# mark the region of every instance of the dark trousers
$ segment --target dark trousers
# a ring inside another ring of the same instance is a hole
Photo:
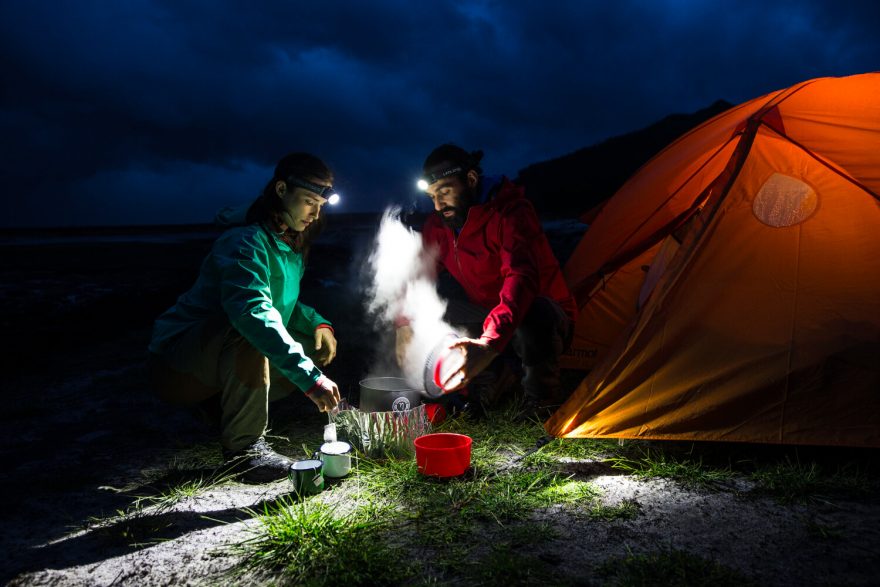
[[[560,384],[559,358],[569,346],[573,332],[573,323],[556,301],[544,296],[537,296],[533,302],[511,340],[511,347],[522,363],[523,371],[522,386],[527,399],[544,402],[557,400]],[[482,332],[482,326],[490,310],[469,302],[460,285],[449,274],[443,274],[438,282],[438,292],[448,303],[444,319],[458,330],[460,335],[478,338]],[[487,373],[482,380],[492,377],[492,373]],[[482,381],[478,376],[476,383]]]

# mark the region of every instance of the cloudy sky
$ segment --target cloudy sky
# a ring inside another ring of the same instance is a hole
[[[426,154],[437,144],[450,141],[486,151],[485,171],[515,176],[520,168],[649,124],[670,113],[694,111],[722,98],[735,103],[814,77],[880,70],[880,2],[741,0],[735,2],[668,0],[417,1],[413,0],[332,1],[130,0],[0,0],[0,143],[3,171],[1,227],[209,222],[220,206],[250,202],[270,177],[275,161],[289,151],[307,149],[333,166],[344,201],[339,211],[379,210],[391,202],[407,204],[418,198],[412,183]]]

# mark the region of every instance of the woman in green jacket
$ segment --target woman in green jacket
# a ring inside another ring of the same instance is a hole
[[[177,303],[157,319],[149,348],[151,355],[151,370],[156,390],[161,398],[177,404],[194,405],[219,395],[221,439],[224,457],[253,481],[266,481],[285,477],[291,461],[271,449],[265,441],[269,402],[289,394],[296,386],[322,411],[330,411],[339,403],[339,387],[318,368],[332,362],[336,352],[336,340],[330,322],[299,300],[300,285],[310,245],[322,226],[321,208],[332,194],[332,172],[320,159],[305,153],[292,153],[279,160],[272,178],[248,211],[246,225],[228,229],[213,245],[192,288],[177,299]]]

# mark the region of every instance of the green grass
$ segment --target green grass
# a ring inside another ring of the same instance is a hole
[[[740,587],[754,584],[751,580],[740,573],[714,562],[680,550],[663,551],[665,552],[636,555],[608,560],[599,567],[598,573],[603,579],[603,585],[611,587],[652,587],[658,585],[681,587]]]
[[[171,526],[171,522],[164,518],[145,515],[138,511],[134,513],[118,510],[116,517],[106,518],[91,518],[89,524],[94,530],[95,535],[108,545],[118,545],[120,542],[134,548],[155,544],[162,541],[165,533]]]
[[[752,480],[756,482],[760,492],[774,497],[782,503],[805,503],[811,501],[827,501],[836,496],[866,496],[871,494],[875,485],[868,476],[857,467],[849,463],[837,464],[829,471],[824,470],[822,466],[814,461],[803,463],[799,460],[786,457],[784,461],[757,465],[757,469],[751,474]]]
[[[834,541],[842,539],[845,537],[845,533],[838,524],[825,524],[813,519],[806,520],[806,528],[809,535],[820,540],[829,541]]]
[[[419,474],[414,461],[376,461],[361,459],[357,480],[365,493],[391,507],[398,507],[404,515],[421,521],[444,520],[453,515],[454,523],[438,523],[437,533],[428,528],[427,533],[444,534],[460,532],[460,527],[476,521],[489,521],[502,525],[510,521],[521,519],[537,509],[557,504],[569,504],[584,501],[592,503],[600,494],[591,484],[555,472],[512,469],[499,473],[486,464],[496,460],[489,454],[474,457],[475,468],[463,477],[451,479],[434,479]]]
[[[538,422],[515,422],[510,411],[501,411],[478,423],[462,418],[449,420],[436,430],[462,433],[473,437],[472,467],[460,478],[436,479],[419,474],[414,458],[390,459],[358,458],[350,476],[330,490],[301,502],[286,500],[253,514],[258,520],[252,537],[234,547],[245,560],[243,569],[263,573],[283,583],[319,584],[329,576],[335,584],[487,584],[491,585],[566,584],[553,557],[561,539],[554,527],[540,520],[550,511],[560,511],[583,524],[610,524],[639,517],[642,507],[633,499],[605,506],[595,485],[569,471],[615,471],[642,479],[663,477],[689,487],[737,492],[734,481],[749,476],[760,490],[784,496],[816,495],[831,484],[861,491],[874,485],[855,471],[823,474],[817,465],[802,466],[782,459],[778,450],[720,444],[633,442],[622,445],[613,440],[555,439],[540,446],[544,431]],[[713,562],[677,551],[615,559],[602,565],[602,572],[609,585],[748,585],[747,579]],[[817,536],[834,540],[837,529],[815,523],[806,528]],[[343,565],[330,552],[345,551],[347,563]],[[571,462],[588,464],[586,468],[573,467]],[[304,438],[302,452],[310,452]]]
[[[112,542],[122,542],[134,547],[160,542],[171,524],[163,515],[182,502],[197,498],[200,494],[234,480],[234,475],[220,464],[219,451],[215,446],[196,445],[175,454],[165,467],[143,470],[144,478],[140,484],[120,489],[109,486],[101,487],[132,499],[126,507],[119,509],[111,516],[89,518],[86,527],[94,528],[103,539]]]
[[[495,450],[504,451],[523,452],[532,446],[536,440],[546,434],[539,423],[532,421],[521,422],[516,420],[517,408],[516,404],[510,404],[505,409],[489,413],[484,420],[477,422],[467,418],[454,418],[448,420],[438,427],[436,431],[445,432],[455,432],[470,435],[475,438],[479,438],[481,443],[491,447]]]
[[[641,511],[640,505],[635,500],[626,500],[616,505],[608,506],[597,504],[590,508],[588,512],[589,517],[596,520],[608,521],[617,520],[628,520],[637,517]]]
[[[619,449],[618,441],[610,440],[584,439],[567,439],[555,438],[539,452],[554,460],[563,459],[597,461],[603,460],[616,453]]]
[[[399,548],[382,538],[389,530],[388,522],[383,520],[380,511],[364,507],[354,513],[339,515],[332,508],[318,501],[295,502],[292,498],[281,498],[274,504],[265,506],[261,512],[250,512],[258,521],[252,537],[236,545],[235,550],[244,555],[244,562],[239,571],[262,571],[280,569],[285,583],[308,585],[342,584],[357,585],[397,583],[413,575],[415,569],[412,564],[405,564],[399,556]]]
[[[201,445],[176,453],[167,466],[159,470],[148,471],[148,482],[129,492],[134,498],[127,511],[129,514],[149,510],[154,514],[167,511],[185,500],[195,498],[201,493],[233,480],[235,476],[228,468],[223,466],[219,451],[215,446],[208,447]]]
[[[318,581],[317,576],[331,576],[335,584],[360,584],[370,578],[377,584],[394,583],[416,575],[428,584],[454,576],[491,584],[519,584],[511,578],[511,561],[518,561],[516,576],[533,579],[553,570],[546,562],[523,553],[557,538],[551,526],[529,519],[532,514],[544,508],[572,507],[599,511],[599,492],[593,485],[564,472],[535,466],[530,460],[514,461],[534,446],[544,432],[536,423],[516,423],[502,414],[478,423],[459,418],[445,423],[439,430],[467,434],[473,438],[472,467],[463,477],[447,479],[430,478],[419,473],[414,459],[372,459],[361,456],[354,471],[339,489],[297,502],[286,500],[253,515],[258,519],[253,536],[234,547],[245,560],[243,569],[283,573],[285,582]],[[349,559],[346,568],[324,568],[310,559],[326,559],[328,553],[344,544],[346,554],[363,548],[364,558]],[[485,537],[500,535],[504,540],[487,546]],[[324,506],[322,500],[341,500],[338,507]],[[414,552],[423,553],[414,569],[412,565]]]
[[[530,553],[518,551],[508,543],[492,544],[487,554],[478,561],[466,561],[462,569],[466,584],[504,587],[509,586],[545,585],[550,584],[558,586],[566,583],[557,576],[554,565]]]
[[[174,480],[175,476],[165,479],[162,487],[152,487],[156,493],[136,496],[128,511],[135,511],[149,509],[155,513],[159,513],[170,510],[176,505],[188,499],[196,498],[199,494],[223,484],[233,479],[233,475],[227,471],[220,469],[215,471],[193,473],[176,476],[178,480]]]
[[[643,479],[654,478],[664,478],[674,480],[687,487],[712,487],[720,483],[728,482],[734,478],[734,473],[729,466],[722,467],[705,465],[701,455],[686,454],[682,455],[674,452],[639,444],[625,449],[621,449],[619,453],[606,459],[614,468]]]

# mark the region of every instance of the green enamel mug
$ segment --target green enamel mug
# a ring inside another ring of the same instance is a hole
[[[324,488],[323,464],[321,460],[315,459],[294,461],[290,466],[288,472],[288,476],[292,484],[295,493],[301,495],[308,495],[320,493]]]

